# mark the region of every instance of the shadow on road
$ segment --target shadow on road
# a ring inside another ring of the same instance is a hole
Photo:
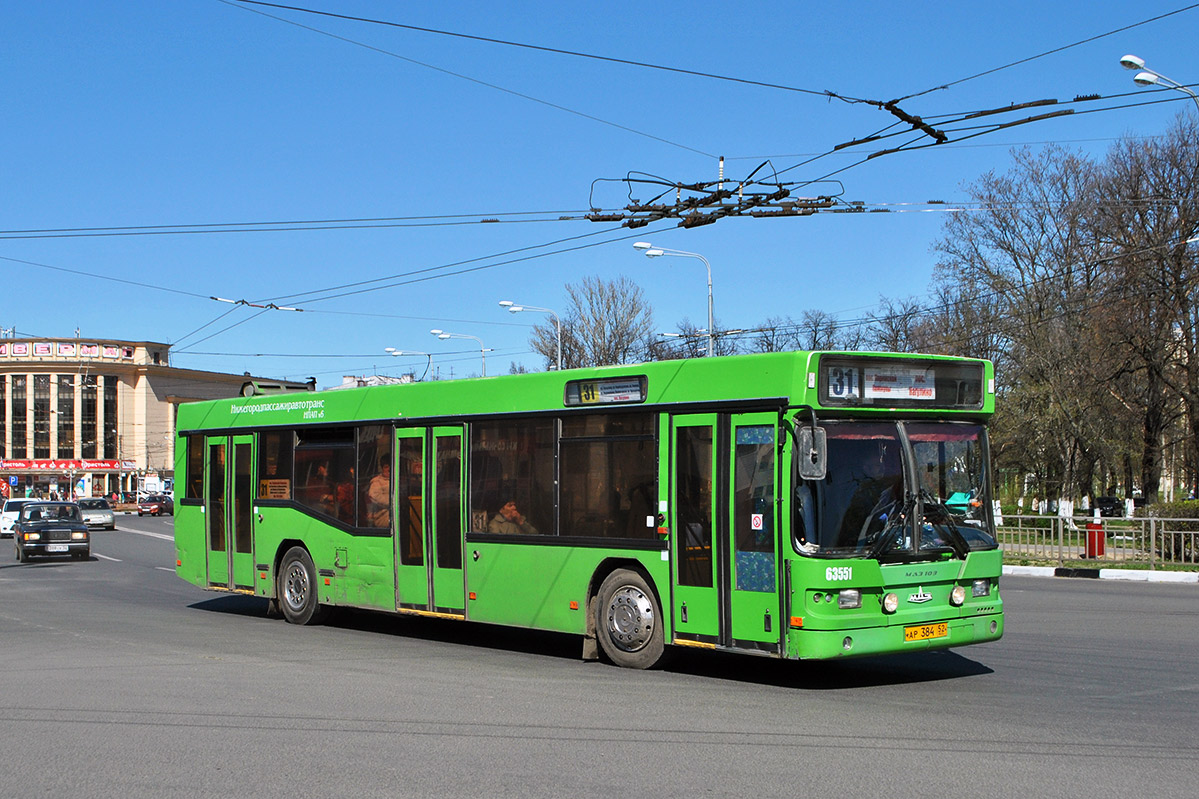
[[[45,568],[59,566],[64,566],[86,562],[97,562],[95,555],[84,559],[77,559],[67,555],[65,556],[37,556],[25,563],[21,563],[15,560],[5,563],[0,563],[0,569],[17,568]]]
[[[926,652],[830,661],[789,661],[719,652],[680,649],[671,653],[661,670],[669,673],[815,691],[930,682],[991,674],[994,670],[955,651]],[[367,610],[337,609],[324,625],[349,631],[416,639],[439,643],[577,661],[581,656],[581,638],[577,635],[440,619],[399,616]],[[260,618],[267,616],[267,599],[252,596],[225,595],[188,606],[209,612]]]

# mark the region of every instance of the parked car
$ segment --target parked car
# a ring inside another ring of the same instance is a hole
[[[147,514],[157,516],[165,513],[173,516],[173,501],[170,496],[158,494],[160,495],[149,495],[139,501],[137,507],[139,516]]]
[[[112,507],[105,498],[85,498],[78,501],[84,522],[90,527],[115,530],[115,517]]]
[[[66,502],[27,501],[21,508],[16,522],[13,526],[16,559],[24,564],[34,555],[69,555],[75,559],[85,559],[90,557],[90,533],[77,504]]]
[[[24,504],[33,500],[12,498],[5,501],[2,510],[0,510],[0,537],[10,537],[13,535],[12,528],[16,521],[19,515],[20,509]]]
[[[1100,496],[1095,498],[1094,504],[1094,508],[1098,510],[1101,516],[1108,517],[1120,517],[1124,515],[1124,502],[1117,497],[1111,496]]]

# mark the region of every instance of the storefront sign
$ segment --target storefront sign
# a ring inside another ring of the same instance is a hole
[[[21,471],[52,471],[56,472],[73,471],[111,471],[128,470],[136,468],[133,462],[114,460],[33,459],[35,460],[0,460],[0,470]]]

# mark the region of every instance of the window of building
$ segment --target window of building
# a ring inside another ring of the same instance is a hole
[[[104,392],[103,421],[102,426],[105,458],[119,458],[118,445],[118,433],[117,435],[119,413],[118,400],[118,377],[114,375],[104,376]]]
[[[12,415],[11,458],[24,458],[28,456],[27,439],[27,377],[23,375],[12,375]]]
[[[483,422],[472,426],[471,458],[471,515],[469,527],[470,531],[516,534],[553,534],[555,530],[555,419],[531,419],[516,421]]]
[[[80,434],[80,449],[82,458],[97,458],[97,378],[93,375],[85,375],[80,377],[81,385]]]
[[[8,457],[7,436],[7,431],[8,427],[7,420],[7,375],[0,375],[0,457]]]
[[[33,458],[50,458],[50,396],[51,376],[47,374],[34,375],[33,413],[34,433],[34,445]]]
[[[59,375],[57,379],[57,458],[62,459],[74,459],[75,433],[75,408],[74,375]]]

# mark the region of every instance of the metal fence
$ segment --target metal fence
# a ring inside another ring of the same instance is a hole
[[[1097,565],[1110,564],[1138,565],[1143,568],[1154,569],[1165,566],[1199,568],[1199,519],[1169,519],[1155,518],[1119,519],[1105,518],[1097,523],[1090,517],[1016,516],[1004,514],[1002,525],[997,525],[997,536],[1007,558],[1049,561],[1063,564],[1069,561],[1089,561]]]

